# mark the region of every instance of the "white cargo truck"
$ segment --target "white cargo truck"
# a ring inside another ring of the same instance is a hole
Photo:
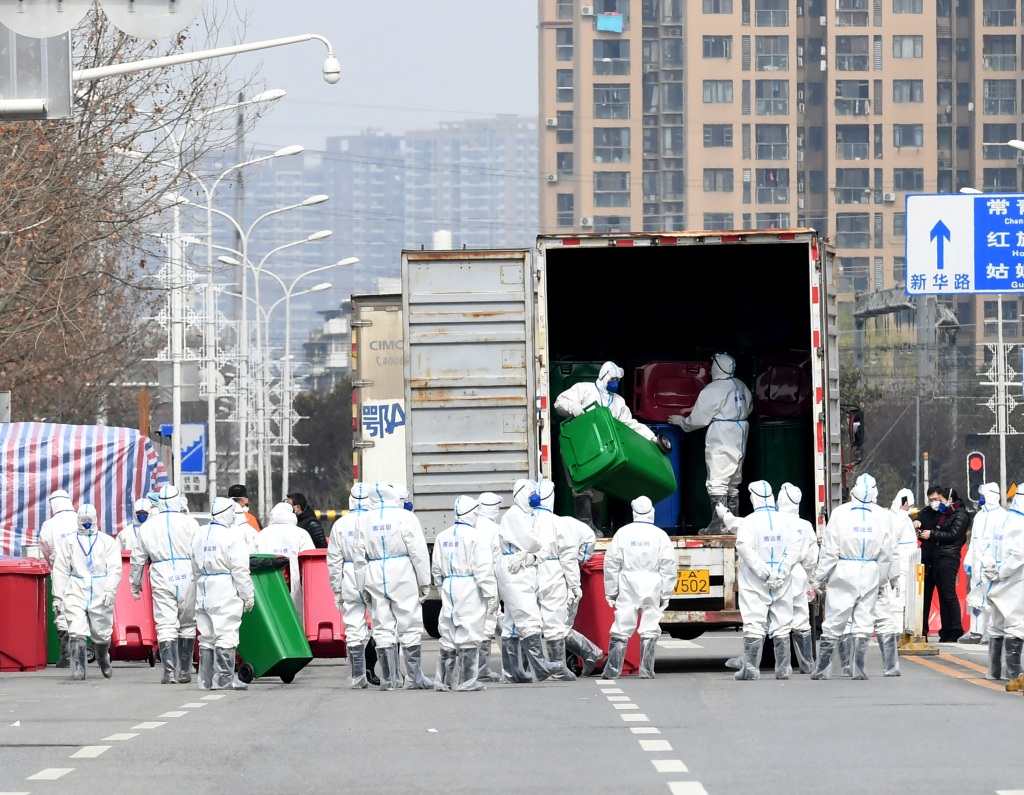
[[[810,374],[805,410],[797,419],[752,422],[744,479],[792,480],[804,491],[804,515],[822,525],[841,499],[842,479],[836,304],[832,273],[834,253],[812,229],[540,236],[533,250],[481,251],[410,251],[403,253],[401,298],[404,334],[405,477],[429,542],[450,523],[456,496],[491,491],[504,495],[508,506],[513,480],[551,478],[562,465],[553,460],[552,445],[562,419],[552,411],[551,369],[565,362],[615,361],[628,371],[624,383],[631,384],[633,369],[652,361],[706,360],[717,351],[731,352],[739,366],[738,374],[753,390],[758,364],[778,355],[802,356]],[[671,539],[678,551],[679,579],[662,627],[677,638],[691,638],[712,627],[739,626],[734,536],[697,536],[701,516],[711,512],[704,492],[703,435],[689,434],[680,475],[684,520]],[[612,529],[629,520],[628,505],[617,505],[610,518]]]

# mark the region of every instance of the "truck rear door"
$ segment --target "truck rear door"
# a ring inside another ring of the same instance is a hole
[[[453,523],[453,506],[457,496],[491,491],[505,496],[508,506],[513,482],[537,472],[536,433],[534,410],[535,381],[533,324],[534,296],[531,253],[527,251],[404,251],[402,260],[407,462],[407,484],[428,541]]]

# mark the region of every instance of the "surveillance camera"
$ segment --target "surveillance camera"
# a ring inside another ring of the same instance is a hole
[[[323,67],[323,75],[326,82],[332,85],[338,83],[341,78],[341,69],[340,62],[332,55],[325,60]]]

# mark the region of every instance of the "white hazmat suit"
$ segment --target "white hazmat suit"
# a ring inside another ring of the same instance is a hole
[[[234,524],[242,535],[249,554],[256,554],[257,548],[258,533],[252,526],[247,519],[248,511],[245,506],[235,502],[234,507]]]
[[[70,496],[66,490],[55,490],[48,498],[51,515],[42,525],[39,535],[39,544],[41,553],[51,571],[53,570],[58,548],[78,532],[78,517]],[[68,645],[68,630],[66,616],[59,612],[55,612],[55,623],[60,643],[60,652],[57,668],[69,668]]]
[[[883,675],[888,676],[900,676],[898,649],[899,636],[903,633],[905,620],[904,611],[906,590],[909,586],[907,579],[913,553],[917,546],[917,537],[909,512],[914,504],[914,493],[908,489],[900,489],[893,501],[889,511],[890,527],[890,552],[893,559],[891,580],[896,584],[890,585],[890,579],[881,576],[875,607],[875,633],[883,659]]]
[[[255,592],[249,569],[249,551],[244,539],[235,526],[235,503],[227,497],[216,497],[211,508],[211,522],[195,538],[193,548],[193,570],[196,580],[196,619],[200,635],[200,686],[204,689],[248,689],[233,673],[243,612],[251,611],[255,603]]]
[[[789,639],[793,621],[793,605],[792,570],[800,565],[803,539],[793,516],[778,513],[771,486],[767,481],[755,481],[748,486],[753,512],[741,520],[736,532],[736,551],[741,563],[738,579],[739,606],[743,621],[744,649],[741,666],[735,675],[736,680],[759,679],[759,668],[765,637],[772,637],[776,659],[775,675],[777,679],[788,679],[791,673]]]
[[[133,519],[132,523],[126,526],[118,533],[117,538],[122,551],[133,551],[138,542],[138,532],[141,527],[149,517],[152,509],[150,502],[146,498],[141,498],[135,501],[133,508]]]
[[[500,559],[499,538],[499,514],[503,501],[500,495],[490,492],[484,492],[478,496],[479,507],[476,525],[477,534],[488,550],[492,574],[497,578],[497,563]],[[496,601],[493,612],[488,612],[485,622],[484,639],[480,646],[479,669],[479,676],[481,680],[494,682],[502,680],[502,676],[490,670],[490,660],[492,645],[500,614],[500,601]],[[515,641],[515,655],[518,660],[518,641]],[[504,664],[505,657],[503,644],[502,648]]]
[[[366,615],[368,606],[365,596],[365,579],[366,561],[360,546],[360,534],[359,525],[361,518],[366,516],[370,503],[370,490],[367,484],[357,481],[352,488],[349,499],[349,512],[334,524],[328,543],[327,564],[331,587],[335,595],[335,603],[342,615],[351,671],[351,688],[364,690],[369,685],[366,666],[366,651],[369,635]]]
[[[96,508],[88,503],[79,507],[77,515],[78,530],[74,536],[68,539],[58,547],[52,574],[52,586],[56,612],[64,613],[67,621],[69,637],[69,653],[73,668],[73,679],[82,680],[86,675],[86,638],[92,637],[98,664],[104,677],[109,679],[112,675],[109,653],[115,597],[122,575],[122,564],[119,546],[114,537],[100,531]]]
[[[689,416],[673,415],[668,419],[688,433],[708,427],[705,445],[705,458],[707,473],[706,486],[712,509],[712,523],[704,530],[705,534],[725,533],[724,524],[715,510],[718,505],[727,505],[732,514],[737,515],[739,506],[738,497],[748,436],[748,418],[752,405],[751,393],[744,383],[735,377],[736,362],[729,354],[719,353],[713,356],[711,368],[712,381],[702,389]]]
[[[989,617],[988,598],[989,581],[983,575],[983,558],[990,544],[993,529],[1001,526],[1006,517],[1006,510],[1000,505],[1000,486],[995,483],[986,483],[979,488],[980,506],[972,521],[970,543],[964,561],[965,574],[967,578],[967,606],[970,612],[970,626],[968,632],[960,639],[961,643],[980,643],[987,634]]]
[[[982,556],[983,575],[988,583],[989,627],[989,679],[1007,678],[1011,680],[1008,689],[1021,690],[1021,654],[1024,647],[1024,491],[1019,491],[1014,497],[1002,523],[991,529],[991,541]],[[1000,661],[1005,650],[1005,678]]]
[[[585,677],[590,675],[603,658],[604,653],[600,647],[573,627],[582,597],[582,581],[580,588],[580,597],[569,601],[567,616],[566,650],[580,659],[582,663],[581,674]],[[575,546],[577,570],[594,556],[596,539],[593,529],[588,525],[572,517],[559,516],[555,519],[561,526],[561,532],[569,543]]]
[[[130,582],[132,595],[137,601],[141,596],[143,573],[148,562],[154,614],[163,672],[162,684],[191,682],[191,667],[196,637],[196,595],[192,556],[195,533],[194,521],[181,512],[177,487],[166,485],[159,491],[160,508],[141,526],[136,546],[131,555]]]
[[[362,554],[366,561],[365,588],[370,597],[374,636],[381,665],[381,690],[394,690],[398,686],[399,642],[405,657],[408,689],[430,689],[434,684],[421,673],[422,604],[430,590],[430,561],[421,525],[413,513],[403,508],[404,487],[384,482],[373,484],[371,492],[371,509],[360,520],[360,542]]]
[[[256,534],[255,553],[280,555],[289,559],[289,576],[290,592],[298,614],[302,616],[302,591],[298,555],[302,552],[315,549],[311,536],[298,527],[293,507],[289,502],[280,502],[271,509],[269,524]]]
[[[468,496],[459,496],[454,505],[455,524],[438,534],[434,543],[431,566],[433,581],[441,596],[439,623],[441,648],[434,689],[469,691],[486,689],[478,680],[480,645],[484,640],[487,615],[496,611],[498,598],[491,552],[487,538],[477,533],[476,526],[479,507],[478,501]]]
[[[542,633],[548,659],[561,668],[554,678],[574,681],[575,677],[565,666],[566,657],[565,638],[568,628],[568,610],[577,606],[582,596],[578,560],[579,534],[568,530],[554,513],[554,483],[543,479],[539,484],[540,503],[535,512],[534,532],[539,540],[538,586],[537,595],[541,615]]]
[[[641,647],[640,678],[654,678],[655,648],[661,634],[660,621],[667,607],[677,579],[676,554],[668,535],[654,524],[654,508],[648,497],[640,496],[632,501],[633,521],[617,530],[606,550],[604,564],[604,587],[606,600],[616,613],[610,631],[608,657],[602,675],[602,679],[617,679],[621,673],[628,641],[637,629],[638,616]]]
[[[793,607],[792,635],[797,656],[799,672],[810,675],[814,664],[812,631],[810,621],[809,600],[813,598],[813,591],[808,594],[810,580],[817,565],[819,551],[817,538],[813,525],[798,515],[803,492],[792,483],[785,483],[780,487],[777,502],[778,513],[791,521],[800,538],[799,561],[791,570],[790,585]]]
[[[898,588],[899,570],[893,559],[889,512],[876,504],[877,492],[874,478],[866,473],[859,476],[851,492],[851,501],[834,509],[826,526],[812,586],[819,593],[828,585],[818,660],[811,679],[829,679],[832,655],[841,638],[849,631],[854,636],[851,657],[853,679],[868,679],[864,666],[868,642],[874,629],[874,612],[880,584],[886,581]]]

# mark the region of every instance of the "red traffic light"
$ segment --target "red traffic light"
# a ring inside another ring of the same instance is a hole
[[[974,472],[983,472],[985,464],[984,457],[981,453],[975,453],[968,456],[968,468]]]

